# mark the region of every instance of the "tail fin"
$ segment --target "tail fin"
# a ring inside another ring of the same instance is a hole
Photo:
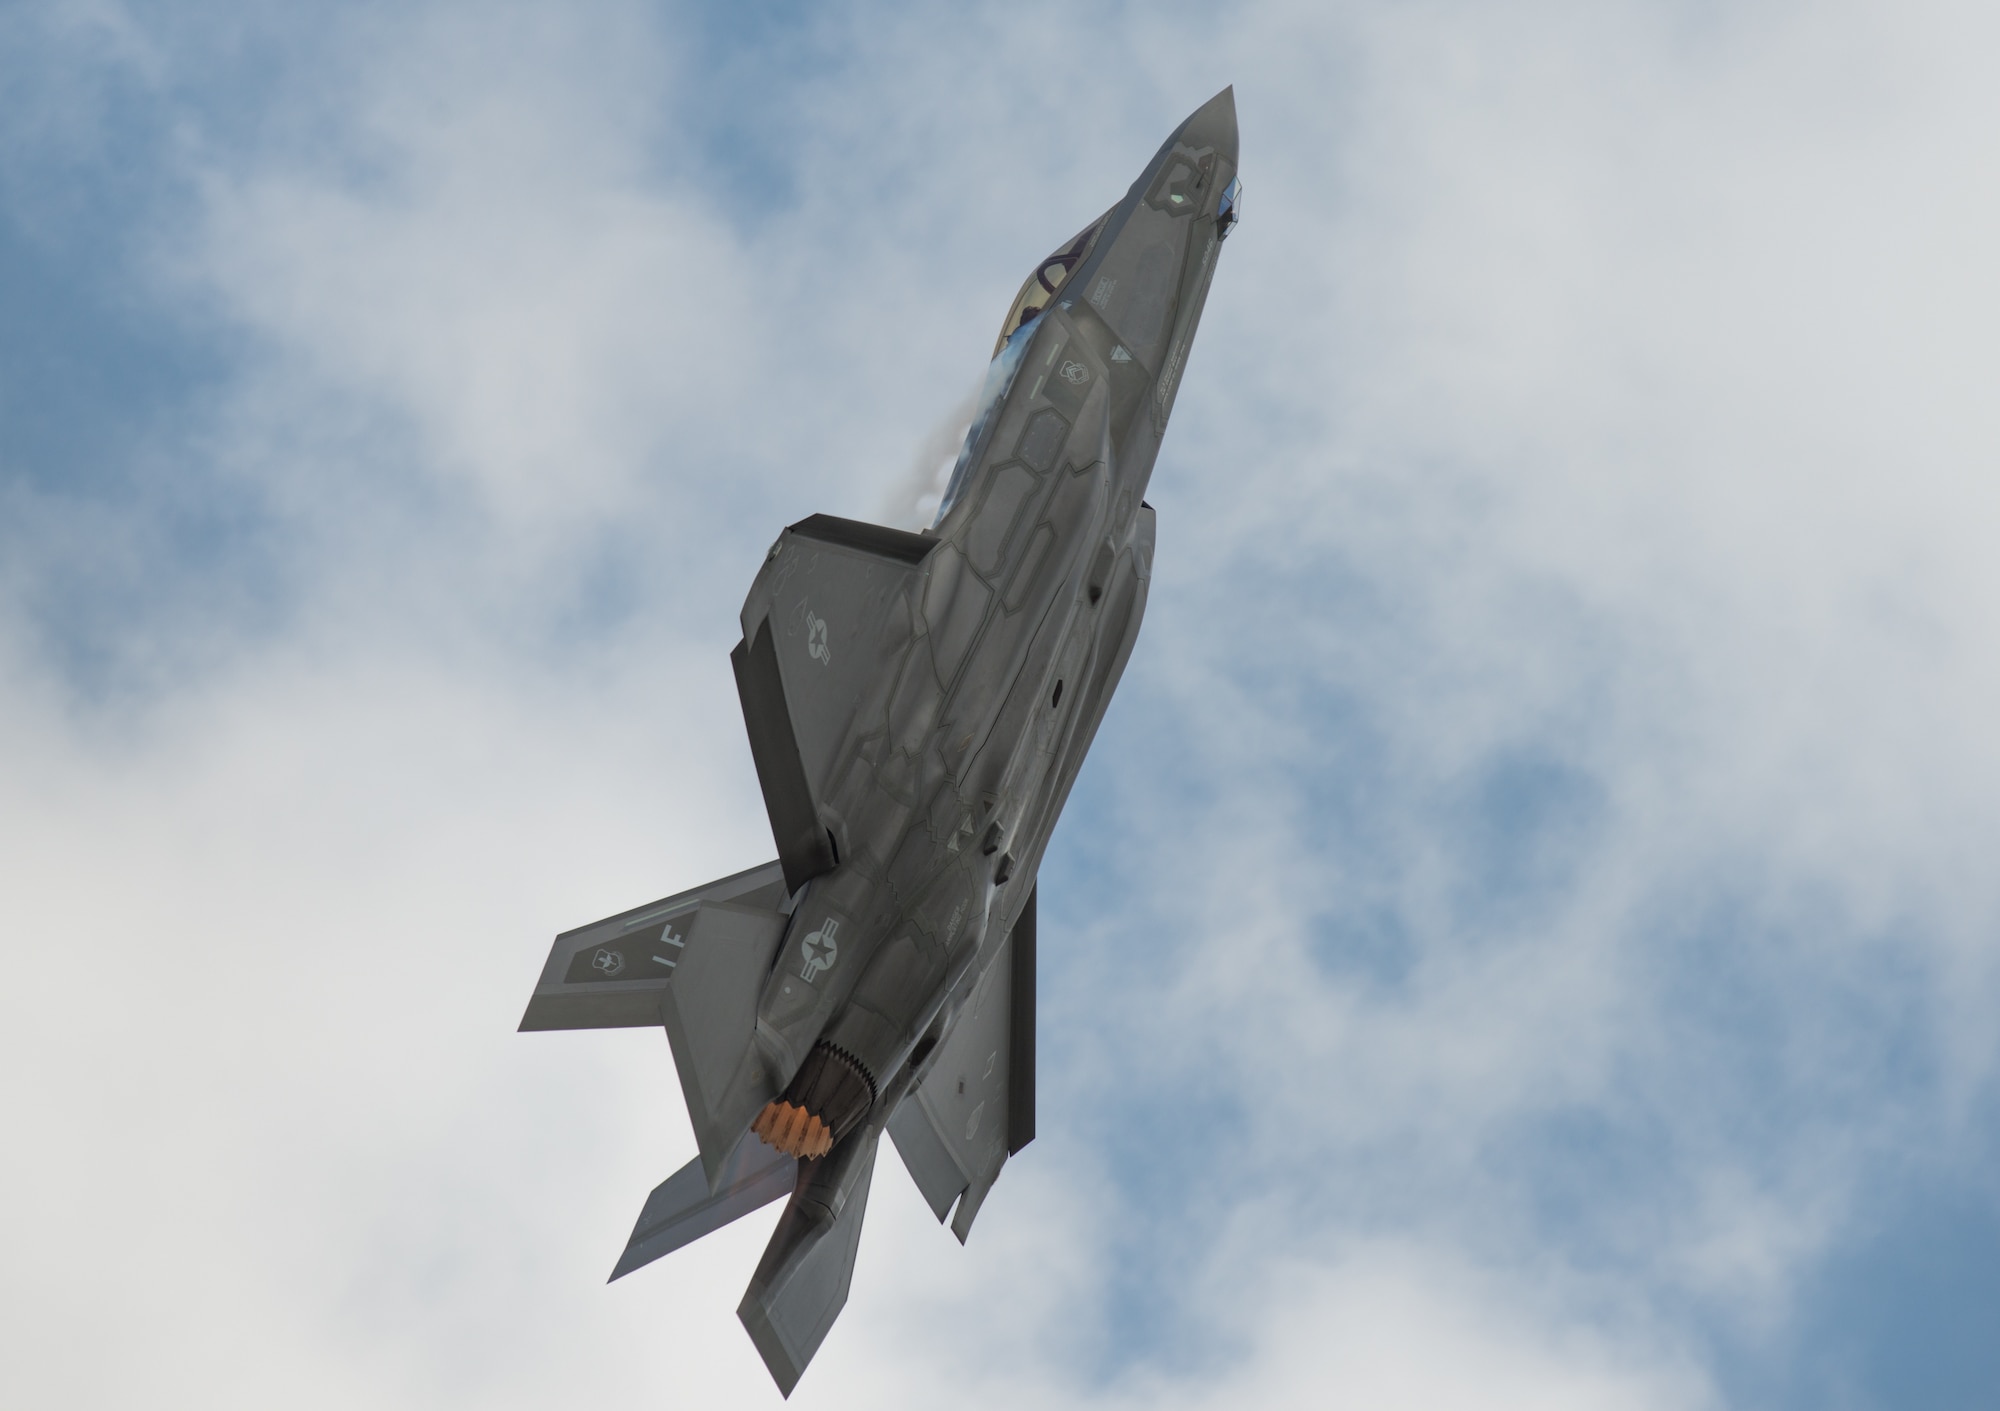
[[[847,1301],[882,1127],[871,1121],[824,1159],[800,1163],[799,1184],[773,1235],[739,1307],[738,1315],[784,1396],[789,1396]]]
[[[652,1191],[610,1279],[615,1280],[791,1192],[796,1186],[797,1162],[746,1132],[720,1173],[713,1192],[698,1156]]]
[[[756,1112],[778,1092],[778,1076],[768,1073],[754,1043],[757,1000],[790,919],[782,908],[788,897],[780,865],[775,862],[558,936],[521,1026],[525,1030],[665,1024],[711,1191],[718,1189],[724,1167]]]

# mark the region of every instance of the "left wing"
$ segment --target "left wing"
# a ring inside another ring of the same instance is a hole
[[[912,591],[936,540],[885,527],[817,514],[785,530],[752,587],[742,615],[743,639],[731,654],[750,743],[788,887],[793,890],[839,863],[834,819],[824,806],[846,761],[839,756],[858,714],[871,706],[881,711],[886,733],[887,702],[923,621]]]

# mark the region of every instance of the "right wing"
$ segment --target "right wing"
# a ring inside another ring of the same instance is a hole
[[[1035,980],[1035,896],[1033,892],[999,953],[985,971],[945,1039],[927,1075],[891,1117],[887,1127],[908,1170],[941,1223],[959,1205],[951,1226],[961,1242],[1006,1160],[1033,1139],[1035,1098],[1034,996]]]

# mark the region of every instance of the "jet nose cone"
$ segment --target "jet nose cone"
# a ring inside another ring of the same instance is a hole
[[[1238,131],[1232,85],[1225,88],[1192,114],[1182,125],[1176,137],[1185,146],[1196,149],[1213,148],[1233,166],[1238,157]]]

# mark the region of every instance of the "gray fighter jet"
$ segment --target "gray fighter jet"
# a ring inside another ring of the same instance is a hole
[[[784,1195],[790,1198],[738,1311],[780,1389],[788,1396],[845,1303],[880,1137],[887,1130],[929,1205],[962,1241],[1006,1161],[1034,1137],[1036,882],[1043,851],[1130,653],[1142,619],[1155,541],[1155,512],[1143,499],[1223,242],[1239,215],[1234,93],[1225,89],[1179,126],[1119,203],[1034,268],[1005,318],[973,420],[932,528],[919,534],[815,514],[782,532],[751,585],[732,662],[778,860],[558,936],[520,1027],[532,1031],[664,1024],[701,1154],[650,1194],[613,1279]]]

